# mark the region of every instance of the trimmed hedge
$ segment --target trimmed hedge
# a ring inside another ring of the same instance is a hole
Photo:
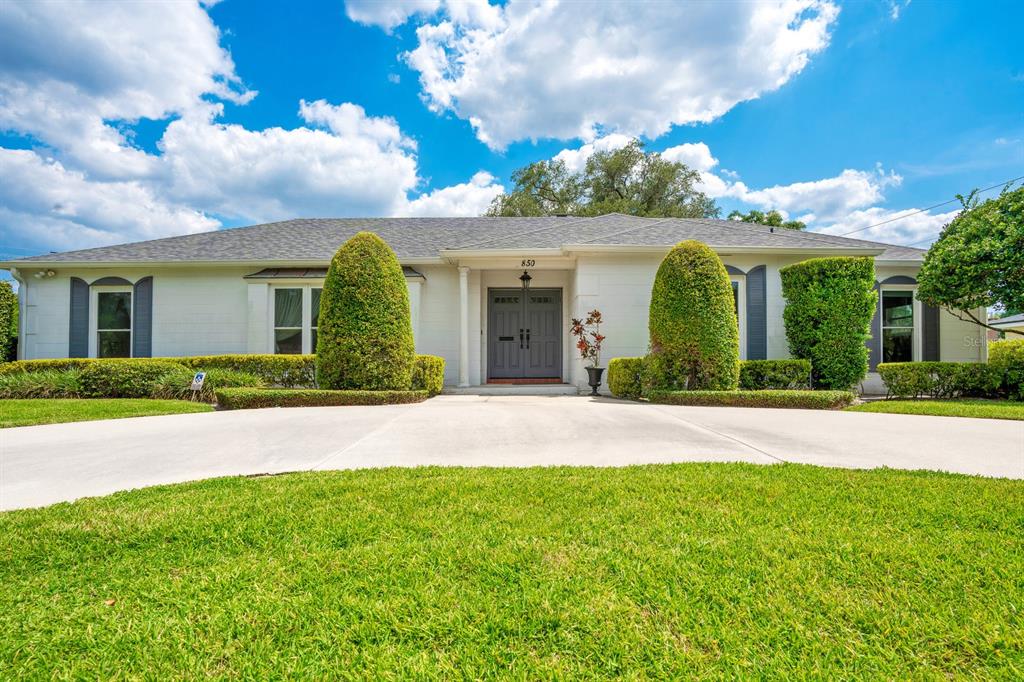
[[[422,402],[430,397],[426,390],[410,391],[323,390],[315,389],[272,389],[227,388],[215,390],[216,402],[222,408],[227,410],[281,407],[342,406],[398,404]]]
[[[939,362],[922,362],[880,363],[876,369],[887,388],[887,397],[900,398],[916,398],[929,395],[934,398],[983,397],[992,395],[1000,388],[1001,376],[998,370],[992,366],[981,363]]]
[[[652,289],[649,312],[650,354],[644,364],[643,381],[645,390],[728,390],[737,388],[739,371],[739,334],[730,280],[722,260],[706,245],[693,239],[679,243],[666,255],[658,269]]]
[[[416,355],[413,366],[411,386],[413,390],[425,390],[431,396],[439,394],[443,391],[445,367],[445,361],[442,357],[430,355]]]
[[[317,386],[327,389],[383,390],[406,390],[410,388],[415,354],[407,284],[397,257],[385,241],[371,232],[360,232],[348,240],[335,254],[325,279],[320,301],[316,365]]]
[[[261,376],[226,369],[218,369],[206,370],[206,376],[201,390],[194,393],[190,388],[195,373],[191,368],[166,373],[151,383],[149,397],[157,399],[190,399],[194,397],[204,402],[214,402],[216,389],[241,387],[256,388],[265,388],[267,384]]]
[[[69,369],[67,370],[44,370],[33,372],[22,372],[0,373],[0,399],[41,398],[75,398],[81,396],[80,369]]]
[[[155,360],[144,362],[138,362],[127,359],[101,359],[86,365],[80,372],[79,378],[82,398],[149,398],[156,382],[168,373],[189,371],[184,365],[175,362]]]
[[[660,391],[652,393],[648,396],[651,402],[662,404],[696,406],[756,407],[764,408],[813,409],[838,409],[852,404],[857,397],[850,391],[826,390],[815,391],[809,390],[759,390],[755,391]]]
[[[18,300],[10,281],[0,281],[0,365],[12,359],[16,352],[18,339],[16,325],[18,309]]]
[[[1002,389],[1009,398],[1016,400],[1024,400],[1024,339],[1016,339],[1014,340],[1003,340],[992,342],[989,347],[989,363],[1000,377]]]
[[[11,374],[71,370],[81,370],[101,360],[93,358],[59,358],[53,359],[21,360],[0,365],[0,374]],[[122,362],[145,363],[154,362],[152,358],[138,358],[134,359],[118,359]]]
[[[741,361],[740,368],[739,389],[744,390],[768,390],[809,389],[811,380],[811,362],[803,359],[786,359],[784,360],[753,360]]]
[[[847,390],[865,378],[868,368],[868,351],[865,343],[869,337],[871,320],[875,312],[878,293],[873,289],[875,275],[873,259],[867,258],[836,257],[811,259],[780,269],[783,295],[787,303],[784,312],[786,335],[792,355],[797,358],[810,360],[812,365],[812,382],[815,387]]]
[[[625,357],[612,359],[609,363],[607,382],[609,390],[614,396],[625,399],[638,400],[642,395],[642,381],[643,357]]]

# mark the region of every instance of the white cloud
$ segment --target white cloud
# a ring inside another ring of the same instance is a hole
[[[583,170],[588,159],[596,152],[614,151],[625,147],[633,138],[627,135],[617,134],[611,134],[589,143],[584,144],[575,149],[565,149],[555,155],[554,160],[563,162],[569,172],[577,172]]]
[[[708,146],[704,143],[686,143],[668,148],[660,153],[663,158],[670,161],[682,163],[691,168],[698,171],[709,171],[718,164],[718,160],[713,157]]]
[[[941,213],[920,212],[915,208],[896,210],[879,207],[873,207],[851,212],[840,220],[824,227],[815,227],[815,231],[819,231],[828,234],[842,234],[857,230],[861,230],[847,236],[853,238],[899,244],[914,245],[920,248],[924,248],[938,237],[941,228],[947,224],[959,213],[959,209]],[[867,229],[861,229],[872,225],[878,225]]]
[[[418,46],[404,55],[409,66],[419,72],[424,99],[435,112],[449,110],[472,124],[479,139],[497,150],[519,139],[549,138],[594,140],[609,132],[656,137],[673,125],[713,121],[737,104],[781,87],[806,66],[811,56],[825,48],[839,8],[829,0],[784,0],[778,3],[684,3],[540,2],[512,0],[501,7],[480,2],[444,4],[438,16],[417,28]],[[406,3],[374,3],[375,22],[388,28],[415,15]]]
[[[106,3],[99,5],[81,2],[7,3],[0,13],[0,121],[0,128],[31,134],[55,149],[61,158],[104,178],[136,178],[156,171],[156,159],[135,148],[110,121],[134,121],[140,118],[161,119],[189,112],[204,105],[201,98],[205,93],[236,102],[246,102],[256,94],[241,87],[229,54],[219,45],[219,32],[204,10],[195,2],[159,3]]]
[[[482,171],[475,174],[469,182],[455,185],[435,190],[408,203],[397,215],[420,216],[476,216],[485,212],[495,197],[505,190],[490,173]]]
[[[5,179],[0,185],[0,222],[4,227],[4,239],[29,248],[80,248],[187,233],[207,231],[219,227],[219,222],[197,211],[165,201],[142,183],[121,181],[97,182],[88,180],[83,173],[66,169],[60,162],[43,159],[33,151],[0,149],[0,176]]]
[[[346,0],[345,5],[346,13],[349,19],[367,25],[375,25],[389,31],[405,22],[410,18],[418,14],[430,14],[436,11],[441,5],[440,0],[401,0],[393,1],[371,0]]]

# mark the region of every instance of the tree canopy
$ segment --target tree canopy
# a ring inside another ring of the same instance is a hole
[[[714,200],[697,189],[700,179],[699,173],[683,164],[666,160],[658,152],[646,152],[640,140],[634,140],[619,150],[596,152],[589,157],[583,169],[577,172],[570,171],[562,160],[537,161],[512,173],[513,190],[495,198],[486,214],[492,216],[534,216],[557,215],[593,216],[614,213],[654,217],[717,217],[721,214]]]
[[[777,210],[773,209],[767,212],[752,210],[745,214],[737,210],[732,211],[728,216],[728,219],[760,224],[776,227],[781,227],[786,229],[803,230],[807,227],[804,222],[796,220],[785,220],[784,216]]]
[[[958,196],[965,209],[945,227],[938,239],[930,248],[918,275],[918,298],[927,304],[945,307],[962,319],[990,328],[984,317],[977,314],[977,309],[994,307],[1003,310],[1024,310],[1024,186],[1013,190],[1006,186],[998,197],[979,204],[975,191],[966,197]],[[1011,329],[1007,333],[1022,334]]]

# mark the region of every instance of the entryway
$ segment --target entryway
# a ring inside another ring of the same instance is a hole
[[[562,376],[562,289],[488,289],[488,379],[506,380],[515,379],[560,380]]]

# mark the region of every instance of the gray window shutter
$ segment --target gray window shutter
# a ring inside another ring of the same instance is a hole
[[[134,309],[132,322],[133,330],[133,348],[132,353],[133,357],[152,357],[152,303],[153,277],[145,277],[135,283],[133,296],[134,302]]]
[[[90,294],[89,285],[83,280],[74,276],[70,280],[70,300],[69,337],[68,358],[87,358],[89,353],[89,302]]]
[[[766,268],[763,264],[749,270],[746,277],[747,351],[747,359],[754,360],[760,360],[767,359],[767,321],[766,298]]]
[[[873,287],[874,292],[879,293],[879,297],[876,303],[876,308],[870,326],[870,338],[865,342],[869,351],[869,371],[874,372],[881,360],[881,302],[880,287],[877,281]]]
[[[934,306],[922,303],[922,359],[925,361],[940,361],[940,321],[939,308]]]

